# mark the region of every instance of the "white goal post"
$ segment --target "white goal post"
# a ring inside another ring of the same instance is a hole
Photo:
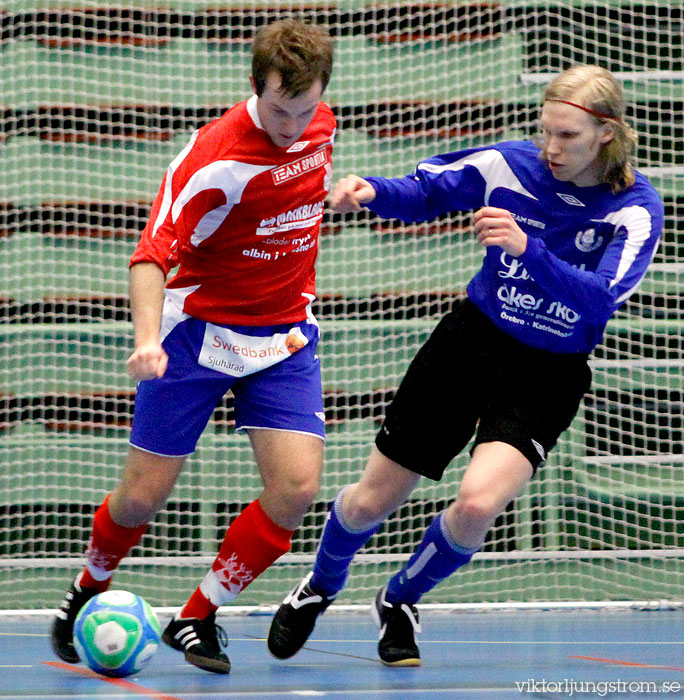
[[[249,47],[256,27],[290,13],[328,26],[336,41],[336,66],[326,97],[339,121],[334,164],[335,178],[350,173],[396,176],[410,172],[418,161],[433,154],[535,133],[540,94],[546,80],[572,63],[597,62],[617,73],[627,94],[629,119],[641,134],[637,161],[666,201],[666,222],[662,245],[641,288],[609,324],[604,341],[591,358],[595,382],[577,418],[528,489],[502,514],[473,563],[424,598],[430,605],[621,605],[628,601],[677,601],[684,591],[684,300],[681,293],[684,276],[684,3],[680,0],[417,0],[207,1],[5,0],[0,9],[0,52],[3,64],[0,117],[0,610],[53,609],[81,563],[93,512],[116,482],[126,450],[134,389],[124,370],[132,339],[127,307],[127,264],[166,167],[194,129],[249,95]],[[242,593],[239,606],[274,606],[309,568],[329,503],[361,470],[385,408],[410,360],[479,266],[481,253],[462,214],[411,227],[365,215],[341,217],[325,212],[320,243],[316,313],[319,319],[328,439],[322,490],[293,541],[293,550]],[[130,588],[158,607],[182,604],[202,578],[231,519],[260,492],[248,439],[234,435],[230,396],[219,407],[167,506],[117,572],[117,587]],[[456,459],[441,483],[424,482],[358,556],[338,605],[365,604],[411,551],[432,518],[454,498],[467,454]]]

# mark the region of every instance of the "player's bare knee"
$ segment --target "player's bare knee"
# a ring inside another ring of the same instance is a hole
[[[343,510],[344,520],[349,527],[356,529],[365,529],[374,525],[385,518],[388,513],[388,507],[391,513],[394,508],[390,506],[374,491],[364,491],[360,489],[354,489],[344,501]]]
[[[456,520],[465,523],[477,524],[484,527],[494,521],[499,514],[500,510],[499,504],[485,493],[475,493],[459,495],[454,505]]]
[[[293,510],[304,512],[311,506],[318,492],[318,481],[314,482],[308,482],[303,484],[299,484],[291,494],[290,499],[293,506]]]
[[[292,514],[303,513],[308,509],[318,493],[320,482],[319,474],[314,471],[300,473],[272,486],[272,495],[280,501],[282,509],[288,511]]]

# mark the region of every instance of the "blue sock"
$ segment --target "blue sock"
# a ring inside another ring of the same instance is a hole
[[[390,579],[386,594],[386,601],[392,604],[406,603],[412,605],[416,603],[424,593],[429,591],[459,568],[469,562],[472,556],[479,548],[464,548],[455,543],[446,526],[445,513],[443,512],[434,519],[426,531],[423,539],[418,548],[401,570]]]
[[[341,510],[342,499],[345,488],[338,495],[332,505],[319,546],[313,569],[313,575],[309,583],[312,589],[317,593],[330,597],[335,596],[344,586],[348,573],[349,566],[356,553],[380,527],[382,521],[367,530],[357,531],[350,528],[343,520]]]

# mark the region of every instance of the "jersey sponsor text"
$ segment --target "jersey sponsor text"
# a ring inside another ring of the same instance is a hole
[[[329,162],[328,152],[324,149],[320,149],[313,154],[276,168],[271,171],[274,184],[279,185],[312,170],[319,168],[325,165]]]

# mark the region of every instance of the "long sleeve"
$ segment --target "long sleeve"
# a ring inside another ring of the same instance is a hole
[[[630,206],[608,215],[605,219],[616,225],[617,229],[595,269],[591,272],[569,264],[550,252],[542,239],[529,237],[527,249],[519,259],[540,287],[555,295],[560,301],[595,324],[604,325],[623,301],[627,299],[639,285],[657,249],[662,223],[661,217],[642,206]]]
[[[487,191],[483,169],[488,170],[500,159],[500,154],[491,150],[471,150],[434,157],[421,162],[412,174],[399,178],[366,177],[376,191],[376,197],[367,207],[382,218],[396,218],[409,222],[426,221],[451,211],[472,209],[484,205]]]

